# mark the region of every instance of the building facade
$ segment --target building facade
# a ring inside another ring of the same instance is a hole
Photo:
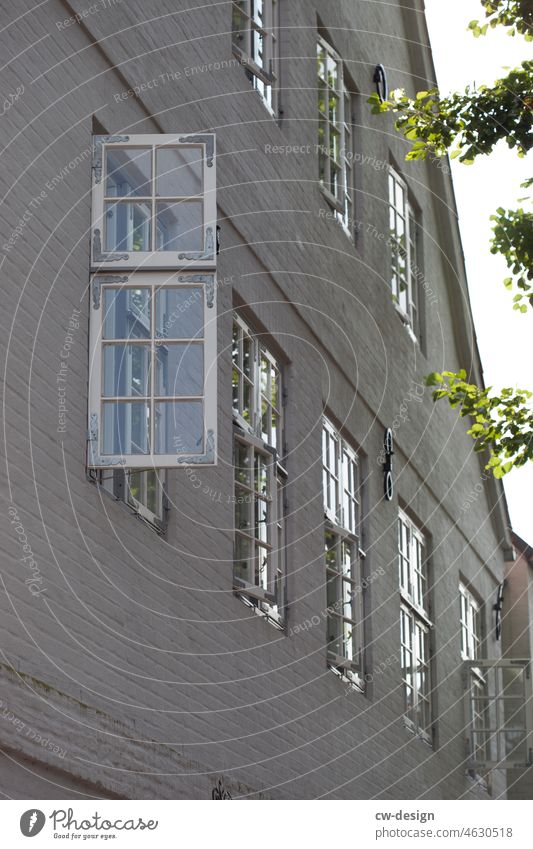
[[[426,89],[435,79],[422,4],[416,0],[394,4],[272,0],[218,3],[58,2],[35,6],[25,1],[16,10],[2,2],[5,110],[1,158],[4,303],[1,342],[6,362],[2,547],[2,701],[0,789],[17,798],[505,798],[507,765],[528,761],[524,730],[502,751],[482,662],[501,658],[494,608],[512,548],[502,487],[487,474],[457,413],[433,402],[423,376],[437,368],[465,369],[481,381],[452,186],[446,162],[407,163],[407,145],[388,118],[372,116],[366,100],[375,88]]]

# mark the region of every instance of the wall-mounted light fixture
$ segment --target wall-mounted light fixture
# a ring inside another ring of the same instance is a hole
[[[393,434],[391,428],[385,428],[383,444],[384,448],[385,460],[383,464],[384,482],[384,496],[387,501],[392,501],[394,493],[393,470],[393,459],[394,449]]]
[[[502,611],[503,607],[505,580],[499,585],[498,590],[496,603],[493,605],[493,609],[495,612],[495,634],[496,640],[500,640],[501,636]]]
[[[374,72],[373,81],[376,86],[376,91],[381,102],[384,102],[387,98],[388,94],[387,75],[384,66],[381,64],[376,64]]]

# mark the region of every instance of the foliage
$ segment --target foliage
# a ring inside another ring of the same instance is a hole
[[[504,280],[505,287],[511,290],[514,282],[519,291],[514,295],[514,303],[513,308],[523,313],[527,312],[528,304],[533,308],[533,213],[520,208],[515,210],[505,210],[499,207],[495,215],[491,215],[491,220],[495,222],[493,229],[493,238],[491,244],[491,253],[499,253],[503,255],[515,278],[509,277]]]
[[[476,20],[470,22],[469,27],[475,37],[486,34],[489,27],[493,28],[499,25],[510,28],[508,34],[514,36],[516,32],[524,36],[527,41],[533,40],[533,0],[480,0],[485,10],[485,24]]]
[[[459,407],[461,416],[471,416],[472,422],[468,432],[475,441],[476,452],[490,451],[490,457],[487,468],[491,468],[495,477],[501,478],[513,467],[519,467],[533,459],[533,408],[530,402],[533,393],[524,390],[502,389],[498,395],[490,395],[491,387],[483,389],[466,381],[466,371],[462,370],[458,373],[448,372],[439,373],[434,372],[426,378],[426,385],[436,387],[433,393],[433,401],[447,398],[452,407]]]
[[[441,157],[456,145],[451,154],[452,158],[458,156],[461,162],[469,164],[479,155],[490,153],[498,142],[503,139],[510,148],[516,148],[518,155],[523,157],[533,145],[533,61],[528,60],[489,87],[482,85],[474,89],[468,88],[462,93],[454,93],[446,97],[441,97],[437,88],[418,92],[414,98],[409,98],[402,89],[391,92],[389,100],[381,102],[376,92],[368,98],[374,114],[393,112],[399,115],[396,121],[396,127],[413,145],[405,158],[415,160],[425,159],[430,155]]]
[[[405,159],[418,160],[449,155],[466,164],[471,164],[477,156],[490,154],[498,142],[503,141],[522,158],[533,145],[533,61],[526,61],[490,86],[482,85],[442,97],[436,88],[419,92],[412,99],[402,90],[393,91],[383,103],[375,93],[369,99],[374,114],[393,112],[396,116],[396,128],[412,144]],[[466,381],[466,371],[431,373],[426,384],[434,387],[433,400],[445,399],[472,422],[468,432],[475,441],[475,451],[491,453],[488,465],[496,477],[503,477],[513,466],[518,467],[533,459],[533,420],[532,393],[524,390],[505,388],[497,395]],[[503,282],[509,290],[515,287],[514,308],[525,314],[533,304],[533,213],[523,208],[508,211],[500,207],[491,218],[494,224],[491,251],[502,255],[513,275]],[[480,0],[485,12],[485,23],[471,21],[469,28],[476,38],[499,25],[509,28],[509,35],[521,34],[529,41],[533,40],[533,0]],[[532,186],[533,178],[522,185]]]

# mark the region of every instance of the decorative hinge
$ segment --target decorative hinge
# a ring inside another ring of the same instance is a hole
[[[125,143],[129,141],[129,136],[125,135],[104,135],[102,136],[96,136],[93,145],[93,170],[95,183],[100,183],[102,176],[102,168],[103,146],[105,144],[118,143]]]
[[[178,139],[179,143],[201,144],[205,144],[206,161],[207,167],[213,167],[214,147],[214,134],[207,134],[205,135],[199,135],[183,136]]]

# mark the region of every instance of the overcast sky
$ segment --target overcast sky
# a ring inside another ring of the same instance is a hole
[[[494,387],[511,386],[533,389],[533,312],[523,315],[512,310],[512,295],[505,290],[501,281],[508,275],[505,261],[490,254],[488,246],[491,233],[489,215],[499,206],[512,208],[527,192],[519,184],[533,173],[531,160],[521,160],[501,143],[490,157],[480,157],[472,167],[453,163],[454,181],[476,330],[485,376],[485,383]],[[483,11],[479,0],[463,0],[459,3],[440,0],[425,0],[428,23],[439,85],[442,92],[462,89],[469,83],[490,83],[505,75],[504,66],[515,66],[523,59],[532,57],[533,48],[520,37],[510,38],[503,29],[490,30],[484,38],[475,39],[466,29],[470,20],[482,18]],[[512,523],[517,533],[533,544],[532,498],[533,486],[533,464],[512,472],[504,479]]]

